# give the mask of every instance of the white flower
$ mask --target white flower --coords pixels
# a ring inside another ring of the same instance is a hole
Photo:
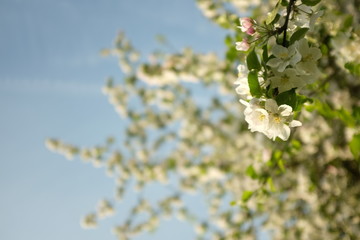
[[[297,52],[296,48],[296,44],[294,44],[287,48],[280,45],[276,45],[273,47],[272,52],[275,57],[275,58],[270,59],[267,63],[267,65],[275,69],[280,72],[283,72],[287,66],[291,65],[293,66],[300,61],[301,57],[301,55]]]
[[[247,51],[250,47],[250,45],[246,39],[244,39],[240,42],[236,42],[236,49],[239,51]]]
[[[294,22],[296,26],[303,28],[309,28],[309,16],[311,15],[312,11],[311,7],[303,4],[296,6],[295,11],[296,9],[296,13],[294,17]]]
[[[300,62],[296,64],[296,68],[300,73],[309,75],[313,75],[317,73],[318,71],[316,61],[320,59],[322,55],[320,49],[315,47],[309,47],[307,40],[305,38],[298,41],[297,48],[302,57]]]
[[[325,13],[323,12],[325,11],[321,10],[317,12],[316,12],[311,15],[309,23],[310,31],[313,31],[315,24],[318,18],[322,16]]]
[[[250,89],[248,82],[248,75],[249,71],[246,65],[240,64],[239,64],[237,68],[238,70],[238,77],[234,84],[238,85],[235,89],[236,93],[239,94],[242,99],[250,100],[253,98],[251,94]],[[258,75],[258,79],[260,86],[265,87],[269,86],[269,82],[265,82],[264,78],[261,76],[259,76]],[[263,73],[261,72],[259,72],[260,75]]]
[[[238,77],[247,77],[247,76],[249,72],[249,71],[246,65],[244,64],[239,64],[237,68],[238,72]]]
[[[289,138],[290,134],[290,127],[297,127],[302,125],[300,121],[292,120],[293,114],[292,107],[288,105],[284,104],[278,106],[275,100],[271,99],[266,99],[265,104],[259,99],[254,98],[249,102],[243,101],[245,100],[240,100],[241,103],[246,106],[244,113],[245,117],[245,121],[249,124],[249,128],[251,132],[260,132],[266,135],[270,139],[274,140],[278,137],[285,141]]]
[[[82,218],[80,223],[83,228],[87,229],[92,228],[96,228],[97,226],[97,221],[96,214],[92,213],[91,213],[87,215],[83,218]]]
[[[112,215],[116,212],[115,211],[111,203],[108,201],[104,199],[99,202],[97,208],[97,213],[99,217],[100,218],[104,218]]]
[[[241,98],[249,100],[252,98],[250,91],[249,84],[248,86],[248,81],[247,77],[240,77],[233,83],[238,85],[235,89],[236,93],[240,95]]]
[[[239,94],[241,98],[249,100],[252,98],[250,91],[250,89],[248,83],[248,78],[247,76],[249,71],[245,65],[239,64],[238,68],[237,66],[238,72],[238,77],[234,84],[238,85],[235,90],[237,94]]]
[[[302,78],[298,77],[297,74],[296,70],[291,68],[288,68],[281,72],[274,71],[275,76],[269,78],[271,85],[272,88],[278,88],[280,94],[281,93],[287,91],[293,88],[297,88],[306,85],[307,82]]]
[[[249,124],[249,128],[251,132],[255,132],[256,131],[264,133],[267,129],[268,127],[269,119],[268,112],[260,106],[260,100],[255,98],[249,102],[249,103],[243,100],[240,100],[241,103],[246,106],[246,108],[244,112],[245,116],[245,121]]]
[[[291,106],[285,104],[278,106],[275,100],[271,99],[267,99],[265,103],[265,108],[269,113],[269,122],[267,131],[265,133],[268,137],[274,140],[278,137],[285,141],[289,138],[290,134],[290,127],[297,127],[302,125],[301,121],[292,120],[292,110]]]

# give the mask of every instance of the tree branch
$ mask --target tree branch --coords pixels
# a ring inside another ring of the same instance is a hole
[[[292,6],[293,6],[296,0],[290,0],[290,1],[287,7],[287,14],[286,16],[284,26],[283,24],[282,30],[284,31],[283,38],[283,42],[282,44],[285,48],[287,44],[286,40],[286,37],[288,25],[289,20],[291,11],[292,10]]]

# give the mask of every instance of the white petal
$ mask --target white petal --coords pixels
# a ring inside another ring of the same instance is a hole
[[[260,101],[258,98],[254,98],[250,101],[250,105],[253,107],[259,107]]]
[[[289,68],[285,70],[284,73],[285,74],[290,75],[288,76],[293,77],[297,75],[297,74],[296,70],[292,68]]]
[[[289,53],[288,49],[280,45],[275,45],[272,50],[272,53],[278,58],[287,58],[287,57]]]
[[[304,55],[308,54],[309,50],[309,48],[307,40],[304,38],[298,41],[298,48],[297,46],[298,51],[302,54],[301,55],[305,56]]]
[[[267,63],[267,65],[273,68],[277,68],[280,64],[282,61],[280,59],[276,58],[274,58],[270,59]]]
[[[248,72],[247,67],[243,64],[239,64],[237,68],[237,69],[239,73],[243,73]]]
[[[322,54],[319,48],[313,47],[311,49],[310,47],[310,52],[311,50],[313,60],[316,61],[321,58]]]
[[[283,61],[285,62],[281,62],[279,65],[278,69],[276,69],[280,72],[283,72],[288,65],[289,65],[289,61]]]
[[[288,105],[284,104],[283,104],[281,105],[280,105],[278,109],[281,116],[282,116],[286,117],[291,115],[292,113],[292,107]]]
[[[282,127],[283,128],[278,129],[280,130],[279,133],[278,137],[285,141],[289,138],[290,134],[290,130],[289,126],[288,126],[284,124]]]
[[[298,52],[296,52],[294,56],[292,56],[290,60],[290,64],[293,66],[300,61],[302,57],[300,53]]]
[[[265,103],[265,109],[273,113],[277,113],[278,111],[278,106],[275,100],[271,99],[267,99]]]
[[[298,42],[293,43],[288,49],[289,55],[290,56],[294,55],[297,51],[296,50],[298,47]]]
[[[300,121],[294,120],[290,122],[289,126],[292,127],[297,127],[302,126],[302,123]]]
[[[251,106],[250,105],[248,102],[241,99],[238,101],[247,107]]]

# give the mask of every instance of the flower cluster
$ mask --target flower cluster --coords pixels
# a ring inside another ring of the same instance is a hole
[[[253,36],[256,32],[256,23],[253,19],[246,17],[242,18],[240,18],[240,24],[239,28],[242,29],[240,30],[250,36]],[[236,49],[240,51],[246,51],[250,48],[250,44],[247,38],[245,38],[240,42],[236,42]]]
[[[289,138],[290,134],[290,127],[297,127],[302,125],[301,122],[292,119],[293,115],[292,108],[288,105],[284,104],[279,106],[274,99],[267,99],[264,101],[254,98],[249,102],[242,100],[239,101],[246,106],[245,112],[245,119],[249,124],[249,129],[253,132],[257,131],[264,133],[268,137],[273,140],[274,140],[278,137],[285,141]]]
[[[292,5],[293,12],[287,12],[281,17],[278,20],[274,19],[264,26],[260,26],[251,18],[240,18],[240,24],[239,28],[248,36],[255,36],[254,42],[260,39],[266,39],[267,48],[262,48],[262,57],[259,59],[259,50],[256,49],[257,45],[254,46],[246,58],[247,67],[241,63],[238,67],[239,75],[236,83],[236,92],[240,95],[242,104],[246,106],[245,113],[245,120],[249,125],[249,129],[253,132],[257,131],[262,133],[274,141],[278,137],[285,141],[290,137],[290,127],[297,127],[302,125],[300,121],[293,120],[294,112],[297,107],[297,97],[296,90],[300,90],[309,84],[313,83],[319,75],[319,71],[317,67],[317,62],[321,57],[321,52],[319,48],[313,46],[309,46],[309,42],[304,36],[309,29],[313,25],[315,20],[320,15],[313,12],[310,7],[290,1]],[[240,42],[236,42],[236,49],[240,51],[248,51],[251,47],[246,37]],[[302,28],[304,25],[304,21],[308,21],[307,28]],[[276,28],[275,25],[279,25],[279,21],[285,23]],[[291,37],[287,37],[287,32],[292,32]],[[289,21],[292,25],[292,30],[289,29]],[[291,13],[293,18],[289,19]],[[264,45],[262,41],[259,45]],[[279,36],[283,34],[282,39]]]

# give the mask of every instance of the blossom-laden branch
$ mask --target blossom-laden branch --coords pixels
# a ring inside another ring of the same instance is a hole
[[[250,18],[240,18],[240,30],[249,36],[256,36],[254,42],[254,46],[246,58],[247,70],[245,65],[240,64],[239,71],[239,78],[235,83],[241,85],[236,88],[242,98],[241,102],[246,106],[245,113],[245,119],[249,125],[249,129],[253,132],[261,132],[274,141],[278,137],[286,142],[290,135],[290,127],[297,127],[302,125],[298,120],[296,124],[292,124],[292,116],[301,110],[300,97],[298,91],[313,83],[319,75],[319,71],[316,65],[321,56],[320,50],[316,47],[310,47],[305,35],[309,28],[304,28],[299,23],[295,22],[296,16],[295,10],[300,7],[303,3],[296,5],[297,0],[290,0],[287,4],[286,11],[283,18],[275,11],[270,17],[269,21],[270,27],[267,23],[263,26],[256,23],[256,21]],[[262,48],[262,58],[259,58],[256,41],[266,36],[267,40],[274,34],[279,35],[283,33],[282,43],[277,37],[275,44],[269,41],[264,44],[267,46]],[[236,49],[240,51],[248,51],[251,46],[245,37],[242,42],[236,42]],[[281,111],[277,110],[270,110],[267,106],[271,102],[273,106],[275,103],[283,109],[287,109],[286,115],[281,115]],[[317,14],[314,12],[305,19],[305,21],[312,22],[307,25],[311,28],[314,23],[311,17]],[[290,22],[292,26],[292,36],[288,39],[287,34]],[[276,29],[274,25],[284,22],[281,27]],[[246,97],[245,91],[239,89],[249,89]],[[280,0],[275,10],[276,10],[280,7]],[[268,54],[268,49],[271,49],[271,55]],[[240,72],[245,70],[248,73]]]
[[[291,239],[357,239],[360,234],[359,181],[360,139],[358,66],[360,59],[358,21],[352,18],[353,1],[329,0],[317,8],[318,0],[297,0],[288,16],[286,1],[281,0],[272,12],[267,0],[254,11],[254,16],[239,23],[245,36],[242,51],[246,50],[246,61],[237,68],[236,92],[245,108],[245,118],[241,117],[243,109],[235,103],[233,86],[228,79],[234,79],[234,67],[243,59],[233,46],[238,36],[225,38],[228,49],[225,59],[210,53],[200,54],[188,48],[175,53],[153,52],[148,61],[141,57],[124,34],[119,34],[114,48],[102,53],[117,56],[125,77],[120,80],[109,79],[103,91],[123,121],[121,135],[115,145],[110,138],[105,144],[82,148],[54,139],[47,140],[48,148],[70,159],[77,155],[85,162],[104,170],[114,181],[114,197],[104,197],[95,208],[81,220],[83,228],[94,228],[106,217],[120,216],[112,232],[120,240],[130,240],[140,234],[153,231],[163,220],[173,216],[191,222],[198,238],[215,240],[254,239],[259,222],[255,220],[266,215],[263,226],[274,240]],[[228,4],[229,0],[198,0],[201,11],[219,25],[228,27],[236,24]],[[207,210],[202,213],[186,200],[194,191],[204,197]],[[261,1],[233,0],[235,8],[243,13]],[[285,17],[289,16],[286,39],[288,44],[284,47],[282,33],[275,32],[284,25]],[[164,194],[153,196],[153,183],[165,189]],[[132,206],[128,209],[117,209],[123,200]],[[262,18],[268,12],[274,13],[262,24]],[[314,23],[324,13],[318,8],[326,10],[319,25]],[[208,94],[193,94],[195,89],[200,89]],[[138,194],[138,202],[128,196]],[[343,6],[343,11],[338,11],[336,3]],[[267,141],[267,137],[273,140],[280,139],[285,141]],[[250,131],[264,133],[255,136]]]

